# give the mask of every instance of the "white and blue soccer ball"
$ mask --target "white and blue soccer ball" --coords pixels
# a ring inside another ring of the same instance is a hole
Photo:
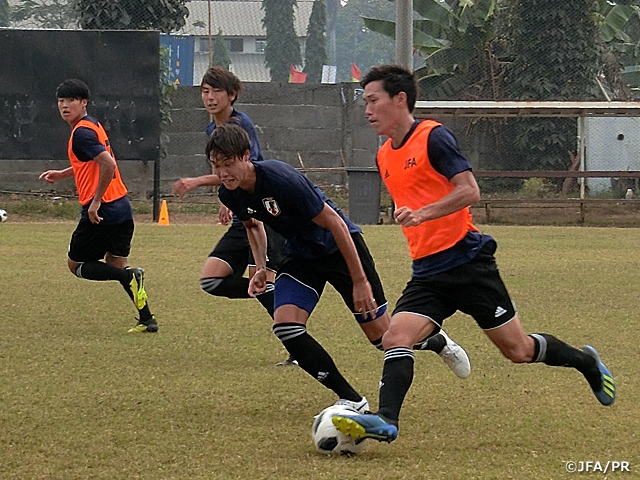
[[[8,217],[6,210],[2,209],[0,209],[0,223],[6,221]]]
[[[364,448],[364,442],[361,440],[357,443],[350,437],[338,431],[332,423],[332,417],[336,415],[356,415],[360,413],[356,410],[344,405],[333,405],[326,408],[315,417],[312,428],[312,439],[316,448],[320,453],[328,455],[355,455],[360,453]]]

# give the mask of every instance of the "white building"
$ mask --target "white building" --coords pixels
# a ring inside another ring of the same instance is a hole
[[[209,65],[209,34],[215,36],[221,31],[227,45],[231,62],[230,68],[243,82],[270,82],[270,75],[264,64],[264,51],[266,44],[266,32],[262,24],[264,13],[261,1],[216,1],[193,1],[186,3],[190,13],[184,28],[175,35],[194,36],[194,83],[198,84]],[[294,28],[301,44],[301,51],[303,52],[309,20],[314,0],[298,0],[294,13]]]

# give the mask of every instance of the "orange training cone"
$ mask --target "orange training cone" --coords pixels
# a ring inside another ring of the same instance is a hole
[[[158,223],[160,225],[170,225],[167,204],[166,200],[162,200],[161,209],[159,218]]]

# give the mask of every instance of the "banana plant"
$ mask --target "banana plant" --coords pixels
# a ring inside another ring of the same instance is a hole
[[[499,0],[414,0],[413,9],[421,18],[414,20],[413,27],[414,50],[425,56],[425,65],[416,71],[423,95],[428,99],[445,98],[458,98],[473,95],[473,86],[487,76],[490,68],[486,46],[495,36],[493,22]],[[395,22],[363,17],[364,25],[373,31],[395,39]]]

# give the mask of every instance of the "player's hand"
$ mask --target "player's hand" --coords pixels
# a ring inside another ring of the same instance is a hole
[[[256,272],[252,277],[249,284],[248,293],[251,297],[254,297],[258,294],[265,293],[267,286],[267,273],[265,268],[259,268]]]
[[[88,209],[88,216],[91,223],[96,224],[98,224],[104,219],[98,215],[98,211],[101,205],[101,201],[95,202],[92,201]]]
[[[369,282],[365,280],[364,282],[354,283],[353,288],[354,310],[363,316],[364,319],[370,318],[371,320],[375,319],[378,306],[376,302]]]
[[[198,186],[194,178],[180,178],[173,186],[173,191],[174,195],[176,195],[181,198],[188,192],[194,189]]]
[[[54,183],[62,179],[62,175],[60,171],[56,170],[49,170],[44,172],[39,176],[39,180],[44,180],[49,183]]]
[[[413,226],[417,226],[425,220],[420,213],[420,210],[413,210],[405,206],[395,209],[394,215],[395,219],[402,225],[406,227]]]
[[[219,223],[223,225],[227,225],[231,222],[233,215],[232,211],[227,207],[223,204],[221,204],[220,207],[219,211],[218,218]]]

